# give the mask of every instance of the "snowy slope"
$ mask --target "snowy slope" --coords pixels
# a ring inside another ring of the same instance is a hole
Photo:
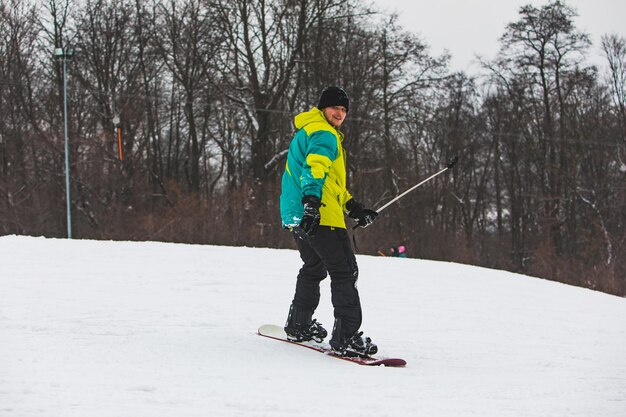
[[[455,264],[407,259],[359,256],[360,276],[359,287],[364,308],[364,331],[378,343],[382,354],[402,357],[408,361],[407,368],[368,368],[333,359],[311,351],[257,336],[254,331],[262,323],[284,323],[300,262],[296,251],[146,243],[79,241],[9,236],[0,237],[0,417],[60,416],[65,417],[129,416],[176,417],[331,415],[336,416],[585,416],[626,416],[626,299],[515,274]],[[324,285],[317,318],[330,328],[332,321],[328,281]]]

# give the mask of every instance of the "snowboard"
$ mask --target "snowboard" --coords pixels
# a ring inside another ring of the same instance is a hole
[[[271,324],[266,324],[259,327],[258,332],[259,335],[265,337],[304,347],[336,358],[366,366],[377,366],[402,367],[406,365],[406,361],[399,358],[388,358],[368,356],[369,357],[351,357],[343,356],[333,351],[328,343],[317,343],[313,341],[303,342],[289,341],[283,327]]]

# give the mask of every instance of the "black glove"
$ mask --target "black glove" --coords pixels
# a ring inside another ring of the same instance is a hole
[[[363,204],[362,204],[352,199],[346,204],[346,208],[349,212],[348,214],[350,218],[357,222],[360,227],[364,228],[372,224],[378,214],[376,211],[369,209],[364,208]]]
[[[320,222],[320,214],[319,209],[321,205],[321,200],[317,197],[308,195],[303,197],[302,202],[304,206],[304,213],[299,227],[309,236],[314,236],[316,232]]]

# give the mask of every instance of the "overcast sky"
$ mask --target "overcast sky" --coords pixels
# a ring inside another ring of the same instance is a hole
[[[499,39],[508,23],[518,20],[520,5],[532,4],[538,7],[547,4],[548,0],[432,0],[427,1],[411,0],[373,0],[375,5],[384,10],[398,12],[400,24],[407,30],[417,33],[431,48],[431,55],[439,55],[446,49],[452,54],[451,66],[453,70],[464,70],[471,73],[478,69],[476,64],[472,62],[476,53],[490,59],[495,56],[499,47]],[[626,0],[564,0],[565,4],[576,9],[579,14],[574,23],[578,29],[589,34],[593,43],[588,60],[595,64],[605,65],[600,46],[601,36],[610,33],[626,36]]]

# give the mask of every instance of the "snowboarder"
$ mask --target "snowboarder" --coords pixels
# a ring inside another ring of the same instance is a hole
[[[357,287],[358,267],[346,228],[344,213],[357,222],[359,227],[368,227],[378,214],[354,200],[346,188],[346,169],[345,154],[342,144],[344,136],[340,129],[349,109],[349,98],[344,90],[333,85],[324,89],[316,107],[295,116],[294,123],[298,130],[290,143],[285,171],[282,178],[282,190],[280,198],[280,206],[283,227],[292,231],[303,265],[298,274],[295,293],[284,329],[290,339],[296,341],[314,340],[320,342],[328,335],[327,330],[312,317],[320,298],[320,282],[330,274],[332,299],[335,320],[330,345],[336,351],[346,356],[375,354],[378,347],[359,330],[362,320],[362,311]]]

